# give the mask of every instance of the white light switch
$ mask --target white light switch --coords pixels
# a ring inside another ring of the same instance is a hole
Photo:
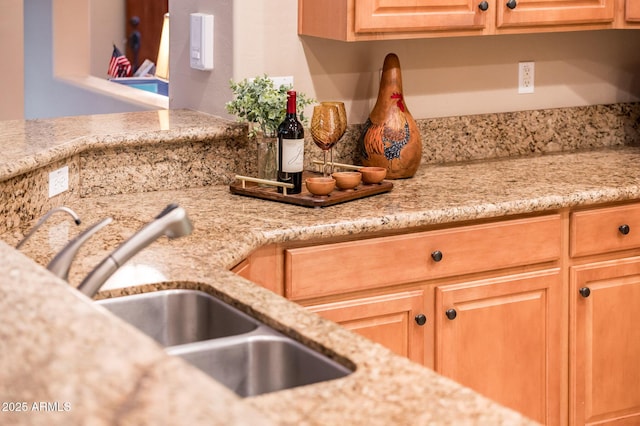
[[[199,13],[192,13],[190,16],[190,64],[191,68],[202,70],[212,70],[214,67],[213,55],[214,55],[214,15]]]

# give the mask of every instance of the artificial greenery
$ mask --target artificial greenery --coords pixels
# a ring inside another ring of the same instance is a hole
[[[230,81],[230,87],[234,95],[234,99],[226,104],[227,112],[236,115],[240,121],[254,123],[251,133],[255,136],[260,131],[267,136],[276,136],[278,126],[284,120],[286,113],[287,91],[292,90],[291,85],[283,85],[276,88],[272,80],[265,74],[250,80],[246,79],[239,82]],[[307,98],[304,93],[297,92],[297,103],[298,119],[306,125],[306,118],[304,114],[304,108],[316,101]]]

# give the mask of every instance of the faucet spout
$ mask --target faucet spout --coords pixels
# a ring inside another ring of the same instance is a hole
[[[78,286],[78,290],[89,297],[93,297],[112,274],[133,256],[164,235],[171,239],[177,238],[188,235],[192,232],[193,226],[184,209],[176,204],[170,204],[156,217],[118,247],[97,266],[89,274]]]
[[[57,212],[64,212],[69,214],[73,218],[76,225],[80,225],[81,221],[78,215],[71,209],[62,205],[61,207],[57,207],[50,210],[43,216],[39,220],[23,238],[16,246],[16,249],[20,249],[26,242],[44,223],[52,215]]]
[[[112,221],[112,218],[106,218],[88,228],[68,243],[50,262],[47,267],[47,269],[59,277],[68,280],[68,276],[71,265],[80,247],[92,236],[101,229]]]

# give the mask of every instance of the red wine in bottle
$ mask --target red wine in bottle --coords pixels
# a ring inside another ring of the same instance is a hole
[[[278,181],[293,184],[295,188],[287,189],[287,193],[294,194],[300,193],[302,188],[302,175],[304,164],[304,130],[302,124],[298,121],[296,107],[296,91],[287,91],[287,110],[285,120],[279,125],[278,132]],[[281,187],[278,187],[278,192],[283,192]]]

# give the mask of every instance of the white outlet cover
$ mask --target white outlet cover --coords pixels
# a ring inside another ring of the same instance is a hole
[[[529,94],[535,92],[535,63],[532,61],[528,61],[526,62],[520,62],[518,69],[518,94]]]
[[[67,165],[61,168],[53,171],[49,173],[49,198],[50,198],[68,190],[69,188],[69,169]]]
[[[292,76],[280,76],[276,77],[270,77],[270,78],[273,82],[275,87],[277,88],[283,86],[288,86],[293,87],[294,83],[294,77]]]

